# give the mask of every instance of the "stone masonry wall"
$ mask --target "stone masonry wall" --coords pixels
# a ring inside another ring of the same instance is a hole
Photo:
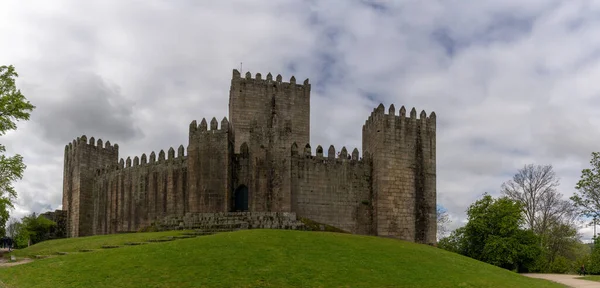
[[[133,232],[148,225],[156,219],[160,219],[168,215],[181,215],[185,213],[188,192],[187,179],[187,158],[184,154],[184,148],[182,144],[178,149],[176,156],[173,148],[169,148],[166,158],[163,149],[159,152],[157,160],[155,152],[151,153],[148,161],[145,153],[139,158],[134,156],[133,163],[129,156],[125,162],[122,158],[117,165],[112,165],[106,168],[97,170],[93,192],[93,220],[91,224],[94,234],[105,234],[121,232]]]
[[[247,143],[243,143],[240,147],[240,153],[235,156],[236,157],[233,181],[233,188],[237,189],[243,186],[247,187],[248,191],[248,211],[261,212],[267,212],[272,203],[272,197],[270,197],[270,176],[269,174],[270,170],[267,164],[267,149],[265,146],[259,147],[255,146],[250,148]]]
[[[410,117],[406,117],[406,111],[403,106],[400,110],[400,115],[395,115],[395,108],[392,104],[387,115],[382,104],[373,111],[363,127],[363,151],[371,155],[373,160],[373,185],[375,217],[374,224],[378,235],[396,237],[406,240],[422,243],[436,243],[436,220],[435,153],[435,112],[428,118],[423,110],[418,120],[414,107],[410,113]]]
[[[330,225],[352,233],[361,234],[372,234],[372,212],[371,205],[372,201],[371,188],[371,169],[368,159],[359,159],[359,152],[355,148],[350,156],[344,146],[337,158],[334,146],[329,147],[327,157],[323,157],[323,150],[321,146],[316,147],[316,156],[311,155],[311,147],[307,143],[301,150],[294,144],[291,149],[292,157],[292,165],[291,165],[293,209],[298,215],[321,223]]]
[[[233,186],[236,189],[242,186],[246,186],[248,190],[248,205],[249,211],[260,212],[289,212],[292,208],[290,176],[290,163],[289,148],[286,152],[287,157],[283,157],[281,152],[275,153],[265,146],[253,144],[249,146],[247,143],[243,143],[240,148],[240,153],[235,155]],[[259,142],[251,141],[255,143]]]
[[[243,163],[238,163],[237,175],[234,179],[235,187],[246,185],[249,189],[249,207],[251,211],[264,212],[286,212],[291,211],[290,152],[291,142],[294,132],[282,122],[279,116],[282,112],[274,107],[271,116],[265,126],[260,126],[256,120],[251,124],[249,143],[242,143],[240,151],[242,157],[238,157]]]
[[[304,230],[305,226],[302,222],[297,220],[296,214],[291,212],[221,212],[217,213],[187,213],[182,217],[169,216],[157,222],[157,228],[160,230],[200,229],[205,232],[229,230],[246,229],[281,229]]]
[[[307,78],[302,84],[296,84],[296,80],[293,75],[288,83],[282,81],[282,76],[278,74],[274,80],[270,72],[264,80],[259,72],[254,79],[248,71],[243,79],[239,71],[234,69],[231,82],[229,103],[229,116],[235,132],[235,153],[239,153],[242,143],[250,143],[250,131],[254,125],[252,121],[256,121],[259,127],[266,127],[270,125],[272,120],[272,115],[276,112],[281,126],[285,126],[285,130],[291,131],[290,142],[285,148],[289,148],[292,142],[305,143],[310,143],[310,92],[311,86]]]
[[[233,166],[232,162],[233,156],[233,140],[231,128],[226,117],[221,122],[221,129],[219,129],[217,119],[213,118],[210,123],[210,130],[207,130],[207,123],[204,118],[198,126],[194,120],[190,125],[188,153],[188,176],[189,184],[188,207],[190,212],[227,212],[231,210],[232,202],[232,182]]]
[[[344,147],[336,157],[335,147],[330,147],[325,158],[319,145],[314,156],[309,145],[310,127],[310,85],[307,80],[299,86],[293,76],[286,84],[278,74],[274,81],[270,73],[264,80],[259,73],[254,79],[248,72],[243,79],[235,69],[231,83],[229,112],[231,123],[225,118],[219,122],[213,117],[209,124],[204,118],[199,125],[194,119],[190,125],[187,157],[183,146],[159,154],[157,159],[153,151],[148,162],[145,155],[118,161],[118,146],[82,136],[66,146],[63,185],[63,208],[66,212],[68,237],[135,231],[165,217],[182,217],[188,213],[226,213],[245,210],[234,207],[235,191],[248,191],[248,212],[294,212],[299,216],[355,233],[394,237],[421,243],[434,243],[436,238],[436,117],[434,112],[428,118],[423,110],[418,118],[414,107],[407,118],[405,107],[397,116],[393,104],[386,115],[382,104],[372,111],[363,128],[363,159],[359,158],[357,148],[349,155]]]
[[[260,212],[282,212],[291,211],[292,202],[291,197],[290,157],[289,150],[293,142],[309,143],[310,137],[310,85],[307,78],[302,85],[297,85],[293,75],[288,83],[282,82],[282,78],[279,74],[274,81],[269,73],[265,81],[259,72],[255,79],[248,71],[245,78],[241,78],[238,71],[234,69],[230,93],[230,114],[235,132],[234,140],[236,153],[239,161],[235,163],[233,182],[236,189],[244,186],[248,188],[249,210]]]
[[[84,134],[65,147],[63,194],[63,210],[67,210],[67,236],[74,237],[92,235],[93,209],[94,199],[92,193],[94,183],[95,171],[100,168],[117,162],[118,156],[118,144],[112,145],[107,141],[105,146],[100,138],[96,143],[94,137],[89,138],[89,144],[87,138]]]
[[[56,211],[51,211],[41,214],[40,215],[56,223],[56,226],[43,238],[48,239],[52,239],[67,238],[67,211],[63,210],[54,210]]]

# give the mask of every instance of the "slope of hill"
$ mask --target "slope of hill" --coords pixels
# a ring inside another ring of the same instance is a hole
[[[76,253],[37,260],[31,263],[0,269],[0,280],[10,287],[253,287],[564,287],[557,284],[543,280],[529,278],[506,270],[433,247],[384,238],[335,233],[274,230],[245,230],[166,242],[99,250],[85,253]],[[79,251],[81,247],[94,248],[99,238],[110,239],[118,236],[123,243],[129,241],[127,234],[120,234],[48,241],[19,251],[19,255],[46,254],[56,250],[53,246],[60,246],[62,251]],[[140,237],[145,233],[136,233],[128,237]]]

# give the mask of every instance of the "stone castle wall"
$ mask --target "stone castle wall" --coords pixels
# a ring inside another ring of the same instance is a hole
[[[231,210],[231,202],[233,165],[232,161],[233,155],[233,132],[227,119],[222,119],[220,129],[216,118],[212,118],[209,129],[204,118],[197,127],[194,120],[190,125],[190,129],[188,151],[188,178],[189,192],[188,203],[185,212],[201,212],[208,211],[223,212]]]
[[[261,74],[257,73],[254,79],[249,71],[243,79],[238,71],[234,70],[231,82],[229,101],[229,115],[231,123],[235,123],[235,153],[240,153],[241,143],[251,143],[251,130],[264,127],[280,126],[279,132],[288,132],[288,142],[283,147],[289,147],[293,143],[310,143],[310,94],[311,86],[307,78],[302,84],[297,84],[294,76],[291,77],[289,82],[282,82],[282,75],[277,75],[274,80],[270,72],[264,80]],[[273,116],[277,116],[276,123],[273,123]]]
[[[333,146],[329,147],[327,156],[323,157],[323,150],[321,146],[316,147],[316,155],[312,155],[310,145],[305,145],[301,150],[294,144],[291,149],[292,157],[291,173],[292,179],[292,196],[293,210],[301,217],[305,217],[317,222],[330,225],[355,234],[372,234],[372,212],[371,205],[372,201],[371,180],[371,166],[368,159],[359,159],[359,152],[355,148],[350,156],[344,146],[338,156]]]
[[[189,141],[186,155],[184,146],[159,152],[157,160],[154,152],[146,160],[146,155],[118,161],[118,145],[112,145],[82,136],[65,147],[63,209],[67,211],[67,234],[71,237],[131,231],[136,231],[166,217],[182,217],[188,213],[225,213],[238,211],[295,213],[301,217],[359,234],[387,236],[423,243],[435,243],[436,220],[435,113],[428,117],[423,110],[418,119],[414,107],[407,118],[404,106],[397,116],[393,104],[386,115],[382,104],[373,111],[363,126],[363,158],[359,158],[358,148],[349,153],[344,147],[337,156],[334,147],[329,147],[326,158],[320,145],[313,156],[309,142],[309,120],[310,84],[297,85],[293,76],[288,83],[282,82],[279,74],[274,81],[270,75],[264,81],[258,73],[253,80],[248,72],[244,79],[234,70],[230,94],[230,116],[238,122],[213,119],[208,124],[205,118],[198,124],[194,119],[189,128]],[[247,195],[245,207],[239,200]]]
[[[63,200],[62,198],[63,210],[67,211],[68,220],[66,229],[69,236],[92,235],[93,209],[93,204],[95,200],[93,192],[94,182],[94,178],[99,168],[109,166],[117,163],[119,146],[117,144],[112,145],[107,141],[104,146],[100,139],[96,142],[92,136],[89,140],[84,135],[65,146],[63,184]]]
[[[67,237],[67,233],[66,229],[68,225],[67,224],[67,211],[63,210],[56,210],[40,214],[42,216],[56,223],[56,226],[49,231],[47,235],[44,235],[43,239],[56,239],[63,238]]]
[[[93,201],[92,231],[91,235],[133,231],[148,226],[155,219],[171,215],[183,215],[188,189],[187,182],[187,158],[184,154],[184,147],[179,145],[177,156],[173,148],[168,149],[167,156],[162,149],[158,154],[158,160],[154,151],[150,155],[148,160],[144,153],[140,158],[134,157],[133,162],[129,156],[126,160],[121,159],[118,164],[97,170],[93,183]]]
[[[223,119],[220,130],[214,117],[209,127],[204,118],[199,125],[195,120],[190,124],[190,140],[186,156],[184,146],[180,145],[175,154],[175,149],[171,147],[166,153],[162,149],[158,154],[158,159],[155,152],[150,153],[148,158],[145,153],[138,157],[122,159],[117,163],[96,170],[91,182],[93,183],[92,196],[92,227],[89,235],[136,231],[149,225],[156,220],[169,216],[182,216],[187,212],[216,211],[228,211],[229,205],[227,200],[230,196],[222,192],[230,190],[231,164],[231,155],[227,151],[233,147],[227,144],[229,140],[229,124],[227,119]]]
[[[418,120],[416,109],[412,108],[410,116],[406,118],[406,109],[402,106],[397,116],[394,105],[390,106],[386,115],[384,105],[379,105],[371,114],[363,127],[363,151],[372,156],[372,182],[374,194],[374,212],[376,216],[373,222],[377,235],[398,237],[407,240],[428,243],[436,243],[436,182],[435,125],[436,117],[434,112],[427,118],[425,111],[421,112]]]

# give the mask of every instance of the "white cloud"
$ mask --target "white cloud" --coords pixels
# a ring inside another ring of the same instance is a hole
[[[448,208],[456,227],[463,220],[465,208],[484,192],[497,193],[500,185],[526,163],[553,164],[562,180],[562,192],[569,197],[581,170],[588,165],[589,156],[600,139],[597,95],[600,91],[593,80],[600,71],[600,23],[594,16],[600,5],[592,1],[392,1],[278,1],[274,4],[261,1],[166,2],[162,1],[27,1],[7,0],[0,11],[0,43],[10,43],[0,46],[0,64],[14,64],[21,76],[17,82],[25,94],[38,107],[29,123],[21,123],[18,130],[2,138],[11,153],[22,153],[28,166],[24,180],[17,184],[21,196],[14,216],[61,205],[63,145],[82,134],[119,143],[124,158],[187,143],[187,127],[191,120],[226,116],[231,70],[243,62],[244,71],[279,74],[287,79],[294,74],[299,81],[309,77],[313,86],[311,114],[311,145],[361,147],[361,125],[379,103],[436,112],[438,121],[438,203]]]

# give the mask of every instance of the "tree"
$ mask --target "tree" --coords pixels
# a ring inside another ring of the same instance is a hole
[[[548,249],[549,253],[549,263],[553,262],[556,258],[556,257],[561,256],[570,259],[576,258],[575,253],[576,247],[579,242],[577,231],[577,227],[562,223],[557,223],[551,227],[549,233],[543,235],[545,245]]]
[[[49,235],[53,228],[58,224],[41,215],[37,215],[36,213],[32,213],[31,215],[23,217],[22,222],[23,227],[29,237],[31,244],[35,244],[49,239]]]
[[[465,227],[465,236],[471,240],[466,242],[467,244],[466,250],[467,256],[510,270],[527,270],[528,266],[534,262],[539,253],[539,248],[536,237],[531,230],[522,230],[520,227],[524,220],[522,213],[522,204],[509,198],[505,197],[494,199],[489,195],[485,194],[483,198],[477,201],[469,207],[467,212],[469,221]]]
[[[16,87],[15,80],[18,76],[13,65],[8,66],[0,66],[0,136],[5,135],[8,131],[17,129],[16,123],[20,120],[29,120],[30,114],[35,108]],[[17,196],[13,183],[18,180],[22,179],[26,166],[21,155],[17,154],[10,157],[6,156],[6,147],[0,144],[0,227],[4,229],[9,218],[9,208],[14,208],[13,203]]]
[[[472,204],[467,211],[468,222],[465,226],[454,231],[451,236],[441,240],[438,247],[507,269],[521,272],[530,270],[541,252],[536,235],[530,230],[520,228],[524,221],[521,203],[505,197],[495,199],[485,193],[483,198]]]
[[[575,259],[571,264],[570,271],[575,273],[579,270],[582,265],[585,265],[586,269],[589,274],[589,270],[591,261],[592,244],[584,243],[580,241],[575,247],[574,251]]]
[[[6,228],[6,236],[13,238],[17,235],[21,225],[21,222],[15,218],[11,218]]]
[[[588,264],[587,262],[587,267],[588,273],[593,274],[600,274],[600,238],[594,237],[593,242],[594,240],[594,242],[591,254],[589,260]]]
[[[537,235],[543,256],[538,259],[536,266],[537,272],[552,272],[556,273],[569,270],[568,265],[577,258],[573,252],[580,241],[576,223],[578,218],[577,209],[573,203],[563,198],[563,196],[557,189],[560,183],[553,170],[552,165],[536,165],[530,164],[525,166],[514,175],[512,180],[505,182],[502,186],[502,194],[511,199],[520,202],[523,207],[523,214],[526,220],[525,226]]]
[[[437,206],[436,210],[437,214],[437,230],[438,238],[443,238],[447,236],[448,232],[448,225],[451,221],[448,214],[446,209],[445,208],[441,206]]]
[[[592,152],[592,159],[590,160],[591,168],[583,169],[580,179],[576,185],[577,192],[570,198],[583,216],[595,219],[600,219],[600,152]]]
[[[25,216],[20,220],[12,219],[8,226],[7,231],[10,231],[10,236],[15,242],[16,248],[23,248],[44,241],[51,239],[52,234],[57,225],[55,222],[41,215],[34,213]]]
[[[578,250],[580,250],[579,246],[583,244],[580,239],[580,236],[577,232],[577,226],[565,221],[553,223],[545,234],[539,235],[542,249],[542,254],[536,265],[536,272],[565,273],[569,271],[573,271],[570,266],[574,265],[575,263],[581,256]]]
[[[569,201],[563,200],[562,195],[556,190],[560,183],[553,169],[552,165],[537,165],[529,164],[518,170],[512,179],[502,184],[501,189],[501,193],[505,196],[513,200],[521,202],[523,206],[523,210],[527,227],[538,234],[544,234],[553,223],[553,221],[558,221],[564,216],[573,215],[574,208]]]
[[[437,247],[442,249],[463,255],[466,255],[465,249],[466,245],[465,241],[466,239],[464,236],[465,227],[463,226],[451,232],[449,236],[441,238],[438,242]]]

